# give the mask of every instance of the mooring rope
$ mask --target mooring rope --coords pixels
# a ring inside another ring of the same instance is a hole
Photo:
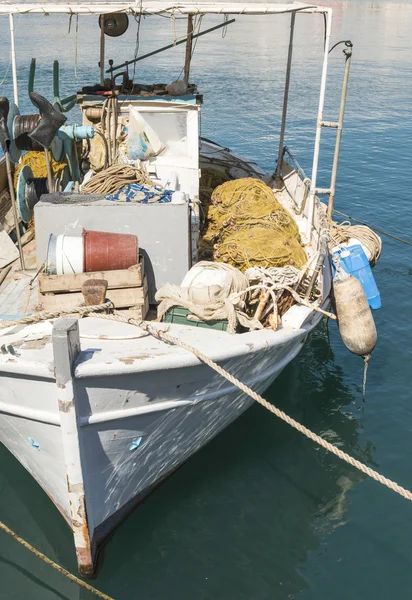
[[[12,530],[2,522],[0,520],[0,529],[1,529],[8,534],[16,541],[22,545],[40,559],[66,577],[71,581],[90,592],[96,596],[104,600],[114,600],[114,598],[100,591],[74,575],[59,565],[35,548],[29,543],[19,536]]]
[[[154,337],[167,343],[178,346],[195,355],[196,357],[262,406],[295,429],[317,444],[360,471],[408,500],[412,500],[412,493],[395,482],[377,472],[359,461],[313,432],[264,399],[264,398],[197,349],[183,341],[171,335],[165,330],[159,330],[150,325],[146,322],[131,318],[117,313],[113,314],[104,314],[94,313],[90,316],[94,317],[122,322],[132,324],[144,330]]]
[[[394,235],[376,226],[370,225],[362,221],[335,209],[334,208],[333,212],[350,220],[358,223],[382,234],[390,238],[409,246],[412,246],[412,242],[404,239],[400,237]]]
[[[25,325],[35,324],[44,321],[61,317],[67,315],[74,315],[85,316],[95,312],[104,311],[113,308],[113,304],[110,300],[102,304],[87,306],[79,306],[75,308],[55,311],[44,311],[14,320],[0,320],[0,329],[3,329],[15,326],[20,324]]]

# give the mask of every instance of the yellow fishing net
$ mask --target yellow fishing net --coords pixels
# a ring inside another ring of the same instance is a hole
[[[289,265],[301,268],[307,261],[306,254],[298,239],[267,224],[253,224],[241,227],[236,231],[224,235],[219,243],[215,244],[214,259],[228,263],[243,271],[252,266],[273,267],[281,267]]]
[[[38,178],[43,177],[47,177],[47,171],[44,151],[43,152],[28,151],[22,158],[20,162],[16,165],[14,173],[14,185],[16,189],[19,174],[23,166],[27,165],[31,168],[34,177]],[[50,153],[52,173],[52,176],[56,178],[60,177],[67,166],[67,164],[62,162],[58,162],[54,160]]]
[[[202,166],[201,172],[201,176],[199,186],[201,195],[203,195],[206,201],[210,202],[211,196],[216,187],[231,179],[231,177],[225,172],[227,171],[214,167],[209,167],[203,168]]]
[[[205,256],[213,251],[214,260],[231,264],[243,271],[252,266],[279,267],[290,265],[300,268],[307,262],[306,254],[300,243],[298,227],[292,217],[276,198],[272,189],[259,179],[244,178],[225,182],[214,190],[207,212],[207,225],[199,245],[199,251]]]

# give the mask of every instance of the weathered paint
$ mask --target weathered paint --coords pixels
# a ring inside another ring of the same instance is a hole
[[[61,320],[55,324],[52,343],[40,349],[22,349],[23,364],[54,360],[56,382],[5,372],[6,364],[0,361],[0,371],[3,383],[0,389],[0,437],[39,482],[64,515],[68,515],[73,532],[80,572],[92,575],[97,549],[119,520],[155,486],[249,407],[252,401],[229,383],[185,351],[162,344],[151,337],[111,340],[112,333],[130,332],[132,327],[95,319],[79,321]],[[172,332],[198,347],[236,376],[261,393],[302,348],[302,342],[320,317],[311,315],[306,328],[256,332],[234,336],[219,332],[172,326]],[[119,356],[135,356],[153,353],[153,358],[127,365],[118,360]],[[107,337],[89,347],[88,336],[97,326]],[[30,445],[29,436],[39,444],[40,452]],[[82,329],[83,351],[80,350],[79,325]],[[11,391],[14,402],[5,402]],[[23,330],[10,336],[28,335]]]
[[[21,349],[23,365],[54,362],[56,378],[54,383],[47,379],[35,379],[23,372],[18,376],[5,370],[11,368],[0,358],[0,371],[3,383],[0,387],[0,438],[36,478],[64,515],[68,515],[73,531],[80,572],[90,575],[93,571],[97,548],[122,516],[155,486],[249,407],[251,400],[186,351],[163,344],[150,336],[142,338],[130,337],[132,326],[93,319],[78,322],[62,320],[56,324],[53,334],[53,346]],[[282,328],[276,332],[264,331],[232,336],[225,333],[171,325],[172,333],[199,348],[233,374],[261,393],[300,350],[309,330],[317,324],[320,315],[299,315],[307,324],[301,329]],[[14,339],[39,335],[39,330],[33,327],[6,336]],[[134,360],[132,365],[125,364],[117,358],[152,354],[152,359]],[[88,341],[98,328],[106,339]],[[28,440],[29,436],[39,444],[40,451],[35,450]],[[122,336],[124,330],[126,339],[110,339],[113,334]],[[83,347],[80,351],[79,326]],[[13,401],[6,402],[6,397],[13,397]]]
[[[71,521],[78,563],[79,572],[85,576],[92,576],[94,569],[94,563],[91,548],[82,469],[78,428],[78,420],[75,402],[72,374],[73,364],[80,350],[80,343],[78,321],[73,319],[61,319],[55,323],[53,331],[53,343],[57,396],[60,418],[60,423],[65,462]]]

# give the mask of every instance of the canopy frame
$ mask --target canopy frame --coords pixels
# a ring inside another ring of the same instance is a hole
[[[142,0],[135,0],[135,2],[99,2],[79,3],[75,2],[59,3],[0,3],[0,14],[72,14],[76,15],[87,14],[102,14],[114,12],[124,12],[132,15],[181,14],[203,15],[208,14],[247,14],[252,15],[279,14],[291,12],[317,13],[329,14],[330,8],[299,2],[285,4],[256,2],[217,2],[169,3],[159,0],[146,1]]]
[[[91,1],[87,4],[70,2],[61,4],[21,3],[0,4],[0,15],[9,15],[14,99],[18,105],[18,89],[13,14],[37,14],[102,15],[114,12],[120,12],[133,15],[150,15],[169,14],[174,17],[176,13],[188,16],[188,34],[184,72],[186,81],[189,76],[193,30],[193,16],[198,15],[214,14],[233,15],[262,15],[291,13],[290,32],[281,127],[277,164],[274,176],[280,176],[283,157],[283,149],[285,134],[291,69],[295,20],[297,13],[321,14],[325,15],[325,40],[319,98],[310,190],[308,197],[308,212],[307,229],[303,234],[305,243],[311,242],[317,194],[322,191],[317,188],[317,179],[324,106],[332,21],[332,8],[297,2],[290,4],[266,3],[229,3],[223,2],[213,3],[203,2],[170,4],[159,0],[152,1],[137,0],[133,2],[95,2]],[[101,77],[103,77],[103,65],[104,39],[101,44]]]

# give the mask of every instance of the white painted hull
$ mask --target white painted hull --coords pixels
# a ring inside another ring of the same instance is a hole
[[[122,518],[154,487],[248,408],[253,401],[187,352],[173,348],[169,353],[156,355],[161,343],[151,338],[130,339],[117,344],[118,352],[111,363],[108,359],[110,340],[98,344],[92,332],[108,325],[108,338],[119,324],[86,318],[81,324],[81,351],[77,358],[72,382],[75,431],[68,429],[64,421],[70,412],[66,386],[56,385],[49,323],[25,328],[30,332],[28,341],[18,344],[22,332],[6,334],[5,339],[14,344],[21,356],[14,358],[0,355],[2,384],[0,388],[0,440],[32,474],[56,505],[74,530],[79,569],[84,574],[92,574],[98,548]],[[295,331],[284,331],[281,337],[270,331],[251,332],[238,336],[235,344],[230,334],[175,326],[176,333],[186,330],[186,338],[193,342],[194,335],[209,355],[258,392],[263,392],[300,350],[310,328],[314,323]],[[75,461],[75,437],[78,437],[80,479],[83,483],[84,504],[88,513],[83,512],[83,504],[76,505],[71,494],[75,486],[68,486],[68,474]],[[86,542],[76,535],[76,525],[89,533]],[[155,361],[140,351],[149,345]],[[132,336],[137,330],[127,325],[119,325]],[[165,370],[162,365],[167,358],[170,368]],[[44,358],[40,367],[39,354]],[[95,372],[99,364],[100,376]],[[212,350],[215,337],[216,349]]]

